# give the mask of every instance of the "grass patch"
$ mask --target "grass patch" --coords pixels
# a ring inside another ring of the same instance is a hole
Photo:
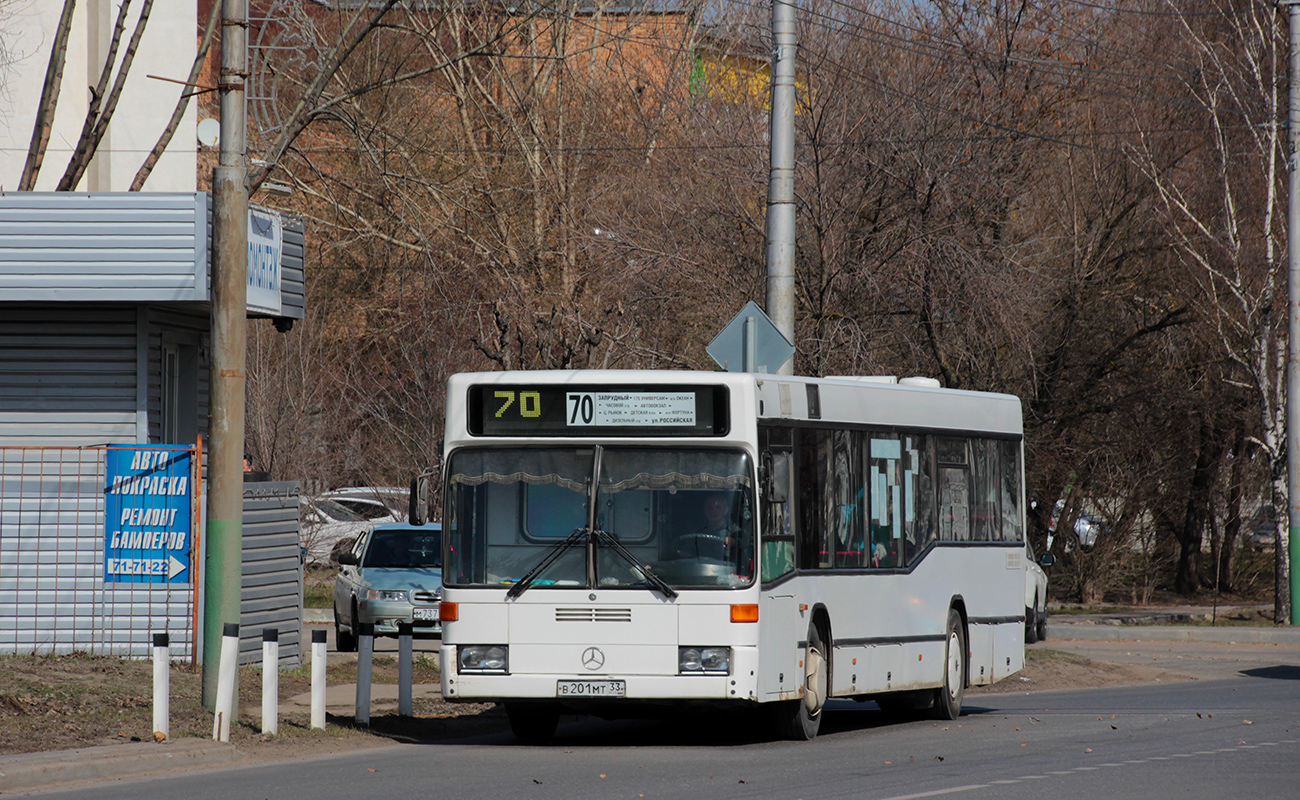
[[[1096,662],[1085,656],[1057,650],[1036,648],[1034,649],[1026,649],[1026,665],[1030,667],[1050,664],[1084,666],[1091,666]]]
[[[151,660],[74,653],[65,655],[0,655],[0,755],[47,751],[134,741],[152,741],[153,679]],[[414,719],[375,715],[371,728],[353,726],[350,718],[331,718],[325,730],[310,728],[309,712],[280,715],[279,736],[270,739],[261,735],[262,670],[247,665],[240,670],[239,702],[240,718],[232,730],[232,742],[241,747],[274,750],[296,745],[318,745],[341,739],[366,740],[427,736],[447,726],[446,720],[462,716],[466,725],[483,724],[483,718],[492,716],[491,705],[450,705],[435,697],[418,699]],[[170,738],[209,738],[212,733],[213,715],[202,707],[202,672],[174,663],[170,672]],[[310,665],[279,672],[279,696],[282,702],[311,691]],[[397,684],[398,668],[396,657],[378,656],[373,661],[372,684]],[[441,679],[433,658],[418,654],[413,661],[413,684],[436,684]],[[356,660],[332,660],[327,669],[328,685],[356,682]]]
[[[318,584],[305,584],[304,589],[304,608],[328,609],[332,607],[333,597],[333,584],[316,583]]]
[[[1054,606],[1049,609],[1050,615],[1111,614],[1131,613],[1137,611],[1137,608],[1130,606],[1107,605],[1103,606],[1088,606],[1073,605],[1058,607]]]

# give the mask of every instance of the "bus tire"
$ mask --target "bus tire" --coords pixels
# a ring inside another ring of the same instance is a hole
[[[356,649],[356,636],[355,629],[344,632],[342,628],[341,621],[337,609],[334,609],[334,616],[335,638],[336,650],[339,652],[354,652]]]
[[[1036,609],[1033,607],[1027,607],[1025,613],[1025,635],[1024,640],[1026,644],[1033,644],[1038,641],[1037,628],[1038,627]]]
[[[555,705],[535,703],[506,703],[505,707],[511,730],[516,737],[525,743],[532,744],[546,743],[552,738],[558,727],[559,709]]]
[[[942,720],[956,720],[960,715],[966,680],[966,671],[967,635],[961,616],[956,609],[949,609],[946,629],[943,685],[934,690],[933,711],[935,718]]]
[[[1042,609],[1036,613],[1036,637],[1038,641],[1045,641],[1047,638],[1047,616],[1045,600]]]
[[[803,690],[801,700],[779,702],[774,709],[777,715],[778,730],[782,737],[797,741],[806,741],[815,738],[819,730],[826,698],[829,690],[829,666],[821,633],[815,623],[810,626],[805,650]]]

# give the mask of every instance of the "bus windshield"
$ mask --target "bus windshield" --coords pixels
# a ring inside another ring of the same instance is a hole
[[[509,586],[528,576],[530,587],[649,587],[656,577],[672,587],[736,587],[751,584],[754,574],[753,485],[750,460],[743,452],[718,449],[588,447],[480,448],[456,450],[448,467],[446,530],[448,550],[443,579],[457,586]],[[622,546],[623,554],[602,541],[606,535]],[[591,476],[599,464],[600,474],[593,491]],[[595,535],[588,535],[588,520],[594,520]]]

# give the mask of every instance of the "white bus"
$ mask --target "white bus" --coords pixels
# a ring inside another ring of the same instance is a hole
[[[932,379],[808,378],[736,373],[667,371],[543,371],[458,374],[449,379],[445,444],[442,693],[447,701],[504,702],[513,732],[526,741],[551,737],[561,712],[633,717],[691,705],[768,710],[784,737],[812,739],[828,698],[872,699],[885,709],[928,709],[941,719],[957,718],[966,686],[993,683],[1022,669],[1024,661],[1025,514],[1020,402],[1014,396],[940,389]]]

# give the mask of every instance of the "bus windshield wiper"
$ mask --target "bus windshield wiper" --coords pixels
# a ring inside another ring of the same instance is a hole
[[[677,597],[678,593],[652,571],[649,566],[639,563],[634,555],[629,551],[610,533],[597,528],[593,533],[596,539],[607,546],[622,558],[649,583],[666,597],[671,599]]]
[[[529,588],[539,575],[556,561],[572,546],[585,541],[589,538],[588,528],[577,528],[568,537],[552,546],[543,559],[512,586],[507,593],[507,598],[516,598]]]

